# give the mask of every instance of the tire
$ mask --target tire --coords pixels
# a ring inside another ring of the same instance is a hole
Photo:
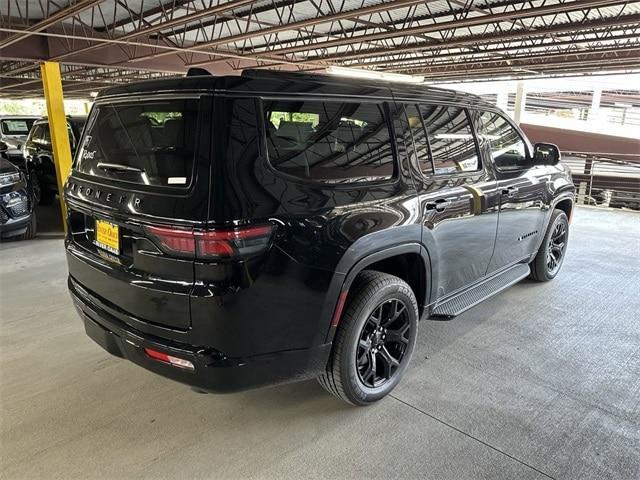
[[[376,402],[391,392],[401,379],[410,361],[415,345],[418,326],[418,308],[415,296],[409,285],[399,278],[388,274],[374,271],[364,271],[355,280],[333,342],[333,349],[324,374],[319,377],[319,383],[329,392],[352,405],[365,406]],[[379,372],[383,378],[376,379]],[[396,361],[397,365],[393,364],[390,359]]]
[[[568,219],[565,213],[556,208],[553,212],[542,243],[534,259],[530,264],[531,270],[530,278],[536,281],[545,282],[553,279],[561,269],[564,259],[569,236],[569,224]],[[557,232],[564,232],[560,234]]]
[[[20,239],[23,240],[33,239],[36,235],[37,231],[37,220],[35,210],[31,215],[31,220],[28,227],[27,228],[26,232],[21,235],[20,234]]]
[[[29,175],[29,184],[31,188],[32,196],[33,196],[35,205],[39,205],[41,198],[41,193],[42,189],[40,183],[39,177],[35,171],[31,171]]]

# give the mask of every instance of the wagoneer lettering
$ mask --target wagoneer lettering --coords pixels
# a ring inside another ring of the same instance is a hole
[[[574,188],[556,145],[531,143],[503,112],[475,96],[428,87],[345,80],[314,75],[246,70],[241,77],[190,76],[114,87],[101,93],[92,108],[66,189],[68,234],[66,240],[70,292],[89,336],[108,352],[202,391],[227,392],[317,377],[326,390],[355,405],[366,405],[381,399],[396,386],[409,364],[416,341],[419,318],[452,317],[527,276],[539,281],[552,280],[561,268],[567,246]]]

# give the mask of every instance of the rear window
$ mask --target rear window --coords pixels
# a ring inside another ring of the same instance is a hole
[[[195,138],[197,128],[198,101],[194,99],[177,99],[174,100],[96,105],[87,123],[80,151],[78,152],[76,170],[87,175],[151,186],[185,186],[190,183],[193,173]]]
[[[8,135],[27,135],[29,132],[34,122],[34,119],[5,119],[0,121],[0,127],[3,134]]]
[[[265,103],[265,119],[269,162],[278,171],[298,178],[333,183],[362,182],[390,179],[394,172],[393,156],[388,125],[382,104],[365,103],[280,100]]]

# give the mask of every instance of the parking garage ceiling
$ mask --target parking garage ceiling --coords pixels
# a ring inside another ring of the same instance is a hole
[[[38,62],[49,59],[61,62],[66,97],[87,97],[91,92],[112,84],[183,73],[191,66],[203,67],[215,74],[235,74],[246,68],[321,71],[333,65],[421,75],[432,81],[581,74],[605,71],[640,71],[640,2],[604,0],[481,0],[387,0],[225,0],[5,0],[0,3],[0,97],[11,98],[41,96]]]

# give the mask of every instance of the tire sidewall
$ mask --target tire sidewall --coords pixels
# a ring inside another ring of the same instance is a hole
[[[560,210],[555,216],[551,222],[544,239],[543,252],[542,258],[543,264],[541,267],[543,267],[545,276],[548,280],[555,278],[562,268],[566,254],[569,238],[569,226],[568,219],[565,213]],[[560,264],[554,272],[550,272],[548,268],[546,259],[549,252],[549,241],[557,225],[562,222],[565,224],[566,234],[565,246],[560,260]]]
[[[350,321],[346,332],[345,347],[341,353],[341,364],[346,367],[341,373],[343,385],[349,385],[347,391],[350,395],[350,401],[358,405],[365,405],[375,402],[389,393],[399,382],[410,362],[416,342],[418,323],[417,304],[412,292],[406,284],[398,283],[399,284],[388,285],[379,290],[361,306],[354,311],[348,309],[346,314],[351,316],[354,321]],[[409,342],[400,366],[391,379],[379,387],[373,388],[364,385],[360,379],[356,365],[357,348],[361,332],[370,315],[379,304],[392,299],[397,299],[403,302],[407,308],[410,324]]]

